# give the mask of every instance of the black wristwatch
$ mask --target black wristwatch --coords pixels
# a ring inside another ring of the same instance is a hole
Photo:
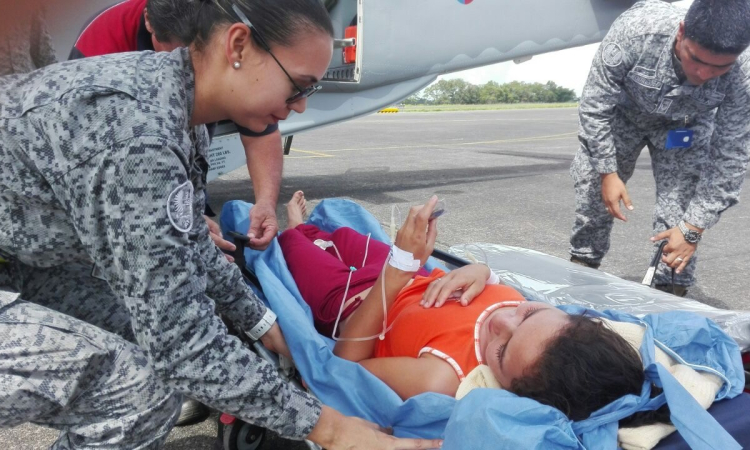
[[[684,236],[686,242],[693,244],[697,244],[701,240],[702,236],[700,232],[693,230],[687,227],[685,221],[681,221],[677,224],[680,230]]]

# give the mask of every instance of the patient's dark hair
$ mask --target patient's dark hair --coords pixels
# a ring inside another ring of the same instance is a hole
[[[574,421],[587,419],[592,413],[626,394],[640,395],[645,377],[641,360],[634,348],[620,336],[600,322],[583,315],[572,315],[568,326],[550,340],[545,350],[537,361],[523,377],[513,381],[509,389],[517,395],[531,398],[541,403],[557,408]],[[619,422],[621,427],[632,427],[657,422],[669,422],[669,409],[665,405],[657,411],[638,413]]]

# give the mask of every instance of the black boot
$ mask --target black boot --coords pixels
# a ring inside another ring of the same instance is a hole
[[[582,259],[575,256],[571,256],[570,261],[576,264],[587,267],[595,269],[599,269],[601,263],[595,263],[588,261]]]
[[[185,426],[199,423],[204,421],[210,416],[210,411],[208,407],[197,401],[189,398],[184,398],[181,408],[180,414],[176,423],[175,426]]]

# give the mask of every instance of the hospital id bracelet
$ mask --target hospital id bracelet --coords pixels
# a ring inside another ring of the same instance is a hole
[[[499,277],[486,262],[480,262],[475,259],[471,253],[467,253],[474,261],[474,263],[479,264],[486,266],[490,270],[490,274],[487,279],[485,285],[497,285],[502,283]]]
[[[405,251],[399,248],[395,245],[392,245],[390,254],[388,260],[388,264],[397,269],[407,272],[417,272],[421,266],[420,260],[414,259],[414,256],[411,252]]]
[[[275,313],[271,309],[267,309],[266,313],[264,315],[261,319],[251,330],[246,332],[247,335],[254,340],[259,340],[265,333],[269,331],[275,322],[277,317]]]
[[[490,270],[490,275],[488,278],[486,282],[487,285],[497,285],[501,283],[499,276],[488,266]]]

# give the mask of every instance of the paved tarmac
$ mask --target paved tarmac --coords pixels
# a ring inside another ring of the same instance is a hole
[[[280,202],[286,202],[297,188],[304,190],[312,208],[321,198],[344,197],[357,201],[385,223],[390,221],[391,205],[398,205],[402,212],[436,194],[446,200],[448,213],[440,219],[438,246],[444,248],[460,243],[491,242],[529,248],[564,258],[568,257],[568,241],[574,215],[573,187],[567,170],[578,145],[576,109],[542,109],[534,110],[379,114],[295,136],[291,154],[286,159]],[[750,202],[742,202],[726,212],[717,226],[707,231],[699,247],[698,282],[687,296],[717,307],[750,310],[750,278],[745,275],[750,267],[750,242],[747,238]],[[611,250],[600,269],[626,279],[641,280],[649,261],[654,185],[648,154],[644,152],[628,188],[636,209],[628,214],[628,223],[617,223],[613,231]],[[55,433],[31,424],[0,431],[0,447],[21,450],[44,449],[54,441]],[[210,184],[212,205],[218,211],[224,202],[231,199],[253,200],[252,188],[245,169],[239,169]],[[173,431],[167,449],[205,450],[214,448],[216,432],[215,420]],[[274,440],[263,448],[306,448]],[[285,211],[281,203],[278,210],[281,222],[285,222]]]

